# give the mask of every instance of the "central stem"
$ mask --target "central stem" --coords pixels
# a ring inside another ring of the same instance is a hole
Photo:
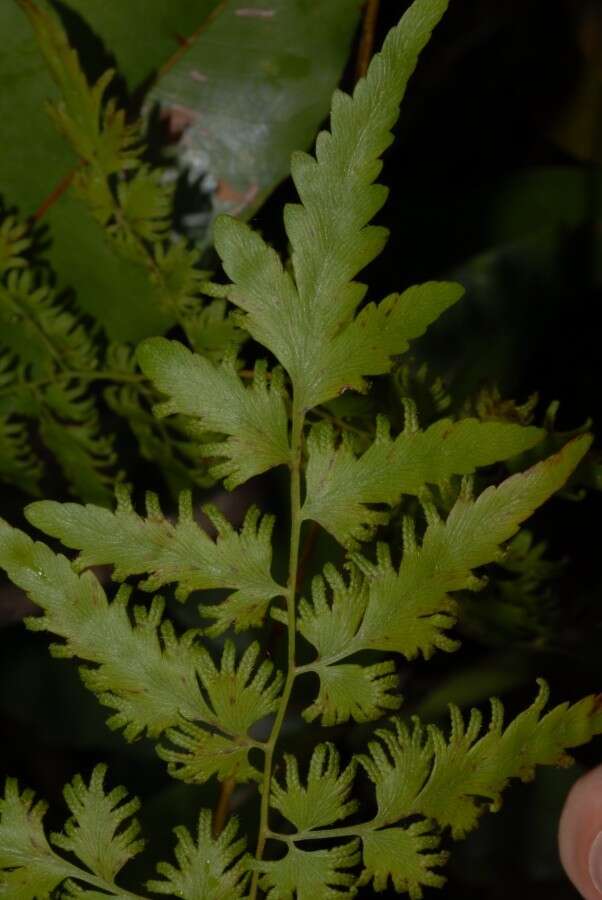
[[[294,400],[292,412],[291,449],[291,485],[290,490],[291,524],[288,581],[286,598],[287,608],[288,654],[286,680],[276,716],[266,748],[262,787],[259,832],[256,853],[256,860],[262,859],[269,830],[269,806],[273,759],[276,746],[286,714],[296,674],[295,660],[296,634],[296,596],[299,556],[301,521],[301,465],[304,415]],[[254,872],[249,900],[255,900],[257,895],[259,872]]]

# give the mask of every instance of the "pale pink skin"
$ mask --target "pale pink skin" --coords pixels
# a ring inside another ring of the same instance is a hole
[[[564,806],[559,825],[559,847],[560,857],[567,874],[577,889],[585,900],[602,900],[602,836],[596,840],[597,836],[602,832],[602,766],[598,766],[578,780],[570,791]],[[597,870],[597,877],[601,890],[596,889],[591,870]]]

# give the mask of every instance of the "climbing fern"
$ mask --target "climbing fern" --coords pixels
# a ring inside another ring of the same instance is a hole
[[[174,777],[195,785],[212,779],[259,784],[256,844],[249,852],[233,817],[217,836],[204,809],[195,835],[178,828],[175,863],[161,863],[145,891],[198,900],[342,898],[365,886],[421,897],[425,887],[442,887],[450,838],[463,838],[486,811],[499,809],[503,790],[512,779],[529,780],[538,765],[566,765],[569,750],[602,731],[602,712],[595,696],[545,711],[549,691],[542,680],[534,702],[505,726],[502,704],[494,698],[486,730],[480,712],[451,707],[449,730],[405,716],[397,669],[401,661],[457,650],[462,598],[483,586],[482,567],[499,562],[524,521],[566,483],[590,447],[589,435],[576,435],[543,459],[538,450],[547,433],[514,417],[440,417],[447,405],[440,386],[431,391],[438,418],[422,428],[407,376],[394,375],[404,403],[403,427],[396,433],[382,416],[360,435],[341,427],[326,405],[346,392],[368,392],[370,377],[389,374],[410,343],[462,296],[459,285],[431,281],[365,304],[367,289],[355,276],[381,252],[388,234],[372,222],[387,194],[376,181],[409,78],[447,0],[416,0],[386,41],[352,95],[335,93],[329,130],[318,135],[315,156],[295,154],[291,172],[301,202],[285,207],[284,223],[292,254],[287,264],[252,228],[225,216],[216,222],[215,238],[225,277],[202,286],[215,303],[237,306],[235,326],[246,330],[266,353],[250,374],[232,349],[225,354],[194,343],[189,298],[199,281],[193,256],[166,237],[167,192],[141,160],[140,134],[105,97],[108,76],[89,89],[60,30],[28,0],[23,0],[65,97],[52,114],[83,160],[75,185],[119,249],[149,269],[196,351],[160,336],[141,343],[135,363],[127,351],[109,347],[101,358],[81,319],[27,269],[27,232],[11,218],[2,225],[3,307],[26,319],[31,330],[17,358],[5,358],[1,378],[31,405],[9,409],[0,433],[7,473],[31,491],[39,485],[40,465],[23,432],[29,407],[40,421],[41,437],[62,460],[64,433],[73,430],[72,472],[94,469],[98,493],[88,505],[38,500],[25,509],[30,524],[79,554],[73,561],[4,522],[0,528],[0,563],[42,612],[28,626],[54,634],[53,654],[78,659],[84,683],[110,711],[109,725],[130,740],[147,734]],[[123,866],[140,850],[135,808],[121,789],[104,790],[105,768],[97,766],[88,783],[78,776],[64,791],[71,816],[62,832],[45,837],[42,805],[10,780],[0,807],[0,897],[139,897],[116,884]],[[280,466],[290,475],[289,565],[282,578],[272,560],[273,517],[252,508],[238,530],[212,506],[205,511],[215,531],[204,530],[188,493],[181,496],[178,516],[167,517],[151,493],[142,512],[120,486],[114,511],[102,507],[113,449],[96,438],[95,400],[84,389],[104,377],[112,381],[105,398],[128,417],[139,440],[159,440],[157,428],[181,431],[191,467],[207,457],[210,475],[230,489]],[[301,681],[314,693],[302,716],[323,726],[365,724],[396,714],[365,737],[361,751],[347,760],[332,741],[316,741],[310,755],[281,754],[283,730]],[[181,602],[198,590],[225,589],[225,598],[199,606],[199,628],[177,633],[157,595],[146,605],[143,598],[170,584]],[[339,551],[300,597],[302,529],[321,529]],[[282,672],[265,644],[270,623],[286,627],[287,651]],[[514,472],[483,488],[479,470],[501,462]],[[113,581],[124,583],[111,598],[91,567],[111,566]],[[384,543],[383,524],[399,521],[400,542]],[[254,641],[243,643],[233,634],[264,626]],[[515,462],[529,452],[539,460],[523,470]],[[122,381],[102,370],[108,359]],[[368,803],[360,772],[373,790]]]

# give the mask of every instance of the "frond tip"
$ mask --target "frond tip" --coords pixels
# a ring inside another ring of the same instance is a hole
[[[541,716],[549,695],[547,685],[540,679],[538,695],[532,705],[518,716],[503,730],[503,705],[495,698],[491,700],[492,714],[488,730],[481,737],[482,715],[473,709],[466,723],[458,707],[450,706],[451,728],[448,738],[434,725],[425,727],[415,718],[412,730],[399,720],[392,720],[393,729],[380,729],[369,746],[369,753],[357,758],[376,787],[379,823],[391,824],[409,816],[420,815],[450,829],[454,838],[461,838],[476,826],[479,816],[487,809],[495,811],[501,806],[501,794],[511,779],[531,780],[537,765],[568,765],[571,761],[567,749],[583,744],[602,731],[602,712],[598,698],[592,695],[571,706],[565,702]]]

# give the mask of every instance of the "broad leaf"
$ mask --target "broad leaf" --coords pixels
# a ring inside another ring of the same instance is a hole
[[[328,111],[331,94],[344,67],[361,6],[354,0],[320,0],[312,5],[284,0],[251,0],[240,6],[226,4],[169,70],[162,74],[150,96],[161,104],[163,112],[187,123],[179,151],[180,164],[189,168],[191,180],[203,177],[217,185],[211,193],[212,209],[246,217],[289,172],[291,151],[309,146]]]
[[[268,384],[266,368],[257,364],[252,385],[245,387],[232,362],[227,360],[219,367],[200,356],[192,353],[183,344],[161,338],[153,338],[144,342],[137,351],[141,369],[169,399],[155,408],[158,416],[178,413],[191,418],[198,432],[218,432],[227,435],[226,441],[204,445],[207,456],[223,457],[227,460],[213,467],[214,477],[224,477],[226,486],[230,489],[252,477],[273,467],[289,462],[288,421],[281,380],[276,371],[272,373],[272,383]]]

